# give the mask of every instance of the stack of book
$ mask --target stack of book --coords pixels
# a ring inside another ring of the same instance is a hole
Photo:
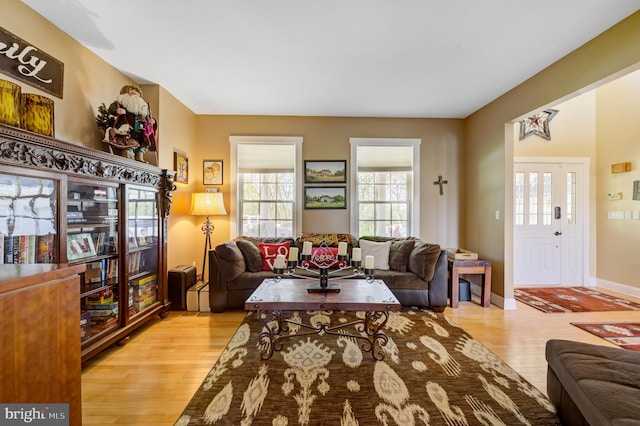
[[[105,289],[85,298],[82,309],[89,314],[92,329],[102,330],[118,322],[118,304],[117,300],[114,300],[114,294],[111,288],[105,288]]]
[[[156,302],[157,298],[157,275],[150,275],[131,281],[132,294],[133,298],[133,305],[136,312],[140,312],[147,308]]]

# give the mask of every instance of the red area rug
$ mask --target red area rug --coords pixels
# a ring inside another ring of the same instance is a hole
[[[572,323],[571,324],[597,336],[609,342],[619,346],[625,349],[640,351],[640,323],[626,323],[622,322],[616,323]]]
[[[584,287],[541,287],[537,288],[518,288],[514,290],[515,299],[544,312],[551,313],[617,311],[640,310],[640,304],[625,299],[599,292],[595,290]]]

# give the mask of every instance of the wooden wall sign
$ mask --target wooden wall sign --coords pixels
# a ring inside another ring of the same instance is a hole
[[[624,163],[619,163],[611,165],[611,173],[620,173],[627,172],[632,170],[631,163],[632,162],[622,162]]]
[[[63,99],[63,86],[64,64],[20,38],[0,27],[0,72],[15,78],[30,85],[38,88],[59,98]]]

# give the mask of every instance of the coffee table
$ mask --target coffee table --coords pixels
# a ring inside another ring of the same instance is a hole
[[[340,284],[341,292],[307,292],[308,279],[265,279],[249,298],[245,301],[245,310],[255,311],[265,327],[258,340],[262,343],[261,360],[270,359],[274,352],[283,349],[282,340],[321,333],[352,337],[364,341],[361,345],[362,350],[371,353],[374,359],[381,360],[385,357],[382,348],[389,340],[382,330],[388,320],[390,311],[399,311],[401,306],[397,299],[382,280],[349,279],[339,280],[332,280],[332,284]],[[307,311],[328,310],[365,311],[364,319],[333,325],[327,323],[305,324],[291,320],[285,312],[290,311]],[[307,331],[294,334],[288,334],[290,324],[294,324]],[[349,331],[350,327],[355,327],[356,334]]]

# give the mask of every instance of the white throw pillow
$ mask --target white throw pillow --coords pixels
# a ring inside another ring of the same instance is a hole
[[[361,254],[363,265],[367,256],[374,256],[374,268],[381,270],[389,270],[389,254],[391,245],[391,241],[382,242],[378,242],[361,239],[359,241],[359,245],[361,249]]]

